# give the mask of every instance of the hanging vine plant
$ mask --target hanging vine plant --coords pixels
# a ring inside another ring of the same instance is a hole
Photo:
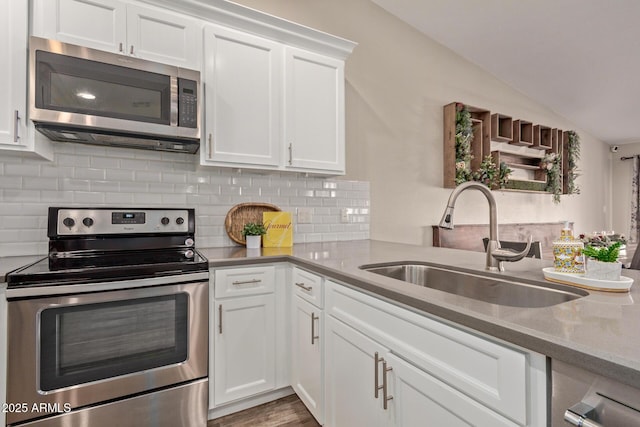
[[[568,165],[567,184],[567,194],[580,194],[580,189],[576,182],[576,180],[579,175],[577,167],[577,163],[580,158],[580,140],[578,134],[573,130],[568,132],[568,137],[567,160]]]
[[[470,180],[472,176],[470,164],[472,158],[471,151],[471,143],[473,140],[473,126],[470,112],[464,104],[458,103],[456,106],[456,122],[455,145],[455,184],[458,185]]]
[[[562,159],[560,155],[555,153],[548,153],[542,158],[540,165],[542,169],[546,171],[547,181],[546,191],[552,193],[554,203],[559,203],[562,192],[562,180],[561,167]]]

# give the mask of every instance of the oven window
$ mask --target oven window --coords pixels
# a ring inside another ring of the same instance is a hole
[[[49,110],[107,117],[170,125],[171,82],[168,76],[150,72],[42,51],[36,51],[36,107]]]
[[[173,295],[75,306],[57,307],[43,310],[40,317],[40,390],[47,391],[183,362],[187,359],[188,313],[188,295],[181,293]]]

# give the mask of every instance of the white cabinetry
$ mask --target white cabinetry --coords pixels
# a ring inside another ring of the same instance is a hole
[[[223,269],[213,271],[214,300],[210,312],[210,344],[213,348],[210,352],[210,377],[210,408],[236,400],[274,389],[277,381],[276,374],[276,298],[274,292],[275,266]]]
[[[205,56],[206,60],[204,79],[206,83],[206,144],[201,151],[204,164],[235,164],[239,166],[259,166],[276,168],[280,161],[280,96],[282,84],[281,76],[283,48],[280,44],[270,40],[215,25],[206,25],[205,30]]]
[[[324,351],[324,318],[321,299],[315,296],[322,296],[322,278],[316,275],[294,267],[293,271],[292,306],[291,375],[290,375],[292,387],[302,401],[320,424],[324,423],[323,355]]]
[[[201,21],[177,13],[117,0],[34,0],[33,21],[33,35],[58,40],[64,42],[113,52],[117,52],[150,60],[192,69],[200,69],[202,49],[202,25]]]
[[[51,159],[53,155],[49,142],[34,138],[33,128],[28,126],[27,117],[26,91],[27,85],[28,19],[28,2],[24,0],[0,0],[0,8],[2,12],[0,16],[0,55],[3,59],[3,63],[0,69],[0,91],[2,95],[0,99],[0,149],[24,152],[33,152],[47,158]]]
[[[285,90],[285,129],[284,140],[287,145],[288,153],[287,168],[331,171],[341,174],[345,173],[344,76],[344,62],[331,58],[299,49],[288,47],[286,51]]]
[[[206,123],[200,162],[205,165],[228,166],[268,170],[287,170],[337,175],[345,173],[344,76],[344,59],[320,54],[245,32],[210,24],[205,27],[204,79],[206,88],[205,111]]]
[[[413,426],[423,425],[426,414],[434,420],[434,425],[517,426],[544,426],[546,422],[546,368],[544,356],[511,348],[366,295],[349,287],[325,281],[326,338],[325,376],[326,398],[326,425],[336,427],[347,426],[364,412],[377,421],[370,425]]]

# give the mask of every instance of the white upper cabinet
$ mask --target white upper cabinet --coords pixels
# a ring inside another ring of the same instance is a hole
[[[3,64],[0,68],[0,120],[0,150],[6,150],[35,153],[51,160],[53,155],[49,141],[42,138],[35,138],[33,127],[28,125],[27,118],[27,95],[26,91],[27,85],[28,19],[28,2],[23,0],[0,0],[0,8],[3,12],[0,16],[0,55],[3,59]]]
[[[331,171],[341,174],[345,174],[344,75],[344,65],[343,61],[295,48],[287,47],[286,53],[285,90],[285,132],[284,139],[287,145],[288,155],[287,168]]]
[[[59,40],[63,42],[114,52],[191,69],[200,69],[202,50],[202,21],[173,12],[145,6],[113,0],[34,0],[33,21],[33,34],[41,37]]]
[[[220,165],[235,164],[240,167],[245,166],[262,166],[268,168],[277,168],[280,161],[280,106],[282,55],[283,49],[280,44],[270,40],[215,25],[206,25],[205,30],[205,42],[206,122],[205,145],[201,155],[204,164]]]

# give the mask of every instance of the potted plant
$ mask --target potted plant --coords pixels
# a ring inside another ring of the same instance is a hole
[[[259,223],[249,222],[244,225],[242,232],[242,234],[245,238],[247,248],[250,249],[261,248],[261,239],[262,235],[266,234],[266,230],[263,224]]]
[[[620,280],[622,264],[618,259],[619,255],[619,251],[622,244],[621,242],[616,242],[608,246],[597,247],[589,244],[582,251],[585,258],[585,277],[601,280],[609,280],[616,281]]]

